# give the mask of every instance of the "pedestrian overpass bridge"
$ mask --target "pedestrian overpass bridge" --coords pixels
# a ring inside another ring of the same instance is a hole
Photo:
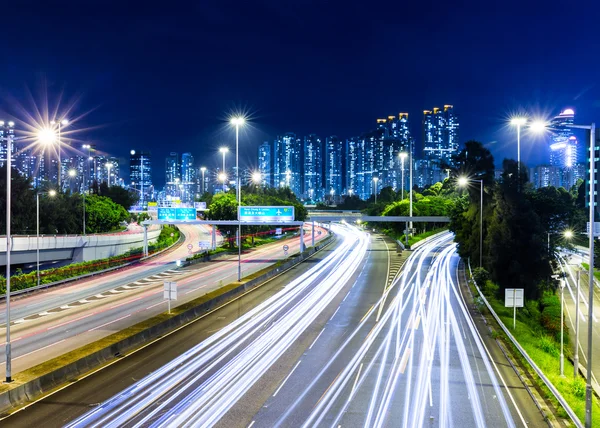
[[[307,221],[332,222],[340,222],[343,220],[347,222],[355,222],[359,220],[361,222],[415,222],[413,223],[424,222],[447,223],[451,221],[448,217],[440,216],[371,216],[363,214],[359,211],[343,210],[324,210],[322,211],[309,211]]]

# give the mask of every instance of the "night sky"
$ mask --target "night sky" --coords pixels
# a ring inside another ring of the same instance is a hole
[[[81,117],[70,127],[75,143],[92,142],[108,153],[126,159],[130,149],[152,150],[156,184],[164,182],[164,157],[171,151],[194,153],[198,165],[215,166],[219,161],[218,147],[224,144],[234,148],[234,133],[226,121],[231,112],[242,111],[252,120],[241,136],[241,166],[256,166],[256,148],[261,142],[282,133],[353,136],[374,128],[376,118],[408,111],[418,149],[421,145],[422,110],[453,103],[461,121],[460,140],[477,139],[489,145],[499,166],[503,157],[516,157],[515,131],[505,125],[511,114],[520,111],[549,116],[568,106],[575,109],[577,123],[600,122],[600,31],[596,17],[600,14],[600,2],[580,1],[492,2],[365,2],[281,1],[197,1],[194,6],[178,2],[145,3],[144,8],[123,3],[87,5],[53,3],[51,12],[33,2],[24,10],[3,10],[0,91],[2,116],[23,119],[23,110],[34,114],[32,99],[42,111],[46,104],[68,112],[69,117]],[[522,159],[529,164],[548,162],[543,140],[525,135],[522,142]]]

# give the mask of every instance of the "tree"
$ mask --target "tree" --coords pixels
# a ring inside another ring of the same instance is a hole
[[[31,181],[25,178],[16,170],[12,168],[11,175],[11,234],[24,234],[35,233],[36,225],[36,211],[35,192],[31,185]],[[1,233],[6,234],[6,175],[7,171],[6,166],[0,167],[0,227]]]
[[[212,199],[207,216],[207,219],[212,220],[237,220],[237,200],[235,195],[231,193],[221,193],[215,195]],[[219,226],[219,229],[232,237],[235,236],[236,226]],[[229,239],[230,248],[234,246],[233,240]]]
[[[546,246],[546,234],[540,218],[533,208],[532,203],[519,185],[524,177],[518,177],[517,164],[515,160],[504,160],[503,165],[504,172],[501,180],[494,193],[494,205],[490,220],[485,249],[486,261],[492,279],[503,289],[510,287],[524,288],[526,297],[530,299],[537,299],[541,294],[540,283],[548,278],[551,273],[549,258]]]
[[[125,221],[129,218],[129,214],[123,206],[115,203],[107,197],[95,195],[88,195],[86,198],[86,230],[91,233],[100,233],[107,232],[118,229],[121,222]]]
[[[139,201],[139,193],[133,190],[128,190],[120,186],[108,186],[107,182],[102,182],[99,187],[97,194],[110,198],[115,203],[120,205],[127,210],[128,210]]]

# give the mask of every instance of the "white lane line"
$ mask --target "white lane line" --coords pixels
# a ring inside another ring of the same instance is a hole
[[[150,309],[164,303],[166,301],[162,301],[160,302],[159,302],[146,308],[146,310]]]
[[[251,428],[255,423],[257,421],[253,420],[248,426],[247,428]]]
[[[88,330],[89,331],[93,331],[101,328],[113,323],[129,317],[132,315],[130,314],[127,315],[122,317],[121,317],[106,323],[96,327]]]
[[[324,327],[312,343],[308,349],[310,350],[317,341],[324,331],[325,329]]]
[[[298,366],[301,362],[301,360],[298,361],[298,362],[291,371],[273,395],[274,398],[279,392]]]
[[[340,306],[338,306],[338,307],[330,319],[330,321],[332,320],[339,310],[340,308]]]
[[[200,286],[190,290],[186,292],[184,293],[187,294],[188,294],[198,290],[199,289],[204,287],[208,284],[202,284],[204,285],[200,285]]]
[[[356,388],[357,383],[360,376],[361,370],[362,372],[363,363],[361,363],[358,370],[357,375],[354,382],[348,401],[350,401],[353,395]]]
[[[62,340],[55,342],[51,344],[35,350],[25,354],[21,355],[17,357],[13,357],[12,359],[13,361],[24,357],[30,355],[34,353],[48,348],[52,346],[54,346],[65,341],[66,341],[66,339],[62,339]],[[5,362],[1,362],[0,365],[3,364],[7,363],[4,361]]]

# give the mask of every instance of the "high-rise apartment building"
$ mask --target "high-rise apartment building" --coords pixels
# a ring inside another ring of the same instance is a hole
[[[180,198],[181,195],[181,191],[180,187],[181,183],[181,168],[179,158],[179,154],[176,152],[171,152],[165,161],[165,191],[167,197],[171,197]]]
[[[8,148],[8,142],[10,138],[11,144],[11,162],[15,163],[16,159],[15,157],[16,153],[14,139],[14,123],[10,122],[0,121],[0,166],[4,166],[7,160]]]
[[[181,200],[188,203],[193,202],[195,195],[194,189],[196,181],[196,173],[197,171],[194,165],[194,158],[192,154],[188,152],[189,153],[183,153],[181,159],[181,186],[182,184]]]
[[[441,164],[453,165],[453,156],[458,153],[459,141],[458,142],[459,123],[451,105],[445,105],[443,110],[436,107],[432,110],[425,110],[423,118],[423,151],[425,159],[436,161]]]
[[[129,173],[130,175],[130,186],[140,192],[140,205],[143,205],[153,198],[154,194],[154,189],[152,183],[151,152],[137,152],[133,149],[130,153]]]
[[[262,186],[273,186],[273,164],[272,149],[271,145],[267,140],[259,146],[258,151],[258,171],[260,172],[262,179]]]
[[[341,195],[343,191],[343,142],[336,136],[331,136],[326,139],[325,147],[324,168],[325,185],[324,190],[325,194]]]
[[[323,151],[323,146],[322,141],[316,134],[311,134],[304,138],[303,149],[303,155],[301,163],[302,167],[302,176],[303,188],[302,192],[304,200],[315,201],[323,200],[323,167],[322,163]]]
[[[302,194],[301,164],[302,154],[302,140],[298,138],[295,133],[287,133],[283,136],[278,136],[274,142],[273,148],[274,170],[274,185],[281,187],[289,187],[297,196]]]

